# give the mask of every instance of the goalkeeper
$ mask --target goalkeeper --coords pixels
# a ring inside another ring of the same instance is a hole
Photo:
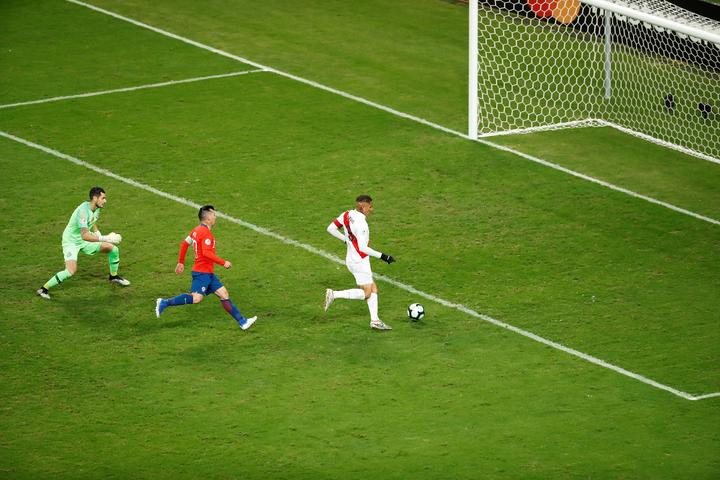
[[[123,238],[115,232],[103,236],[97,226],[100,213],[107,201],[105,191],[100,187],[92,187],[89,192],[89,201],[85,201],[75,209],[63,233],[62,240],[62,246],[66,268],[52,276],[36,293],[42,298],[50,299],[49,290],[65,281],[77,272],[77,259],[80,252],[92,256],[99,252],[108,253],[109,272],[109,281],[124,286],[130,285],[129,281],[118,275],[120,257],[118,245]]]

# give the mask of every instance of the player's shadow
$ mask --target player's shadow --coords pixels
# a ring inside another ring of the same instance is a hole
[[[134,326],[139,327],[135,331],[141,334],[152,334],[163,330],[187,327],[193,322],[193,320],[181,319],[182,320],[165,321],[161,318],[159,319],[153,316],[152,321],[151,320],[139,322]]]
[[[65,318],[107,335],[118,340],[122,340],[134,337],[153,335],[169,329],[192,329],[199,318],[190,318],[186,315],[181,315],[170,321],[167,315],[157,318],[154,311],[154,302],[148,302],[141,306],[134,303],[131,298],[123,298],[122,292],[115,286],[109,284],[107,292],[88,295],[80,288],[68,285],[62,293],[52,300],[64,313]]]

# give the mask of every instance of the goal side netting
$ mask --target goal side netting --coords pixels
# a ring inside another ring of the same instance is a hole
[[[471,138],[581,126],[611,126],[640,137],[716,162],[720,160],[720,22],[693,13],[662,0],[470,0],[470,49],[468,134]]]

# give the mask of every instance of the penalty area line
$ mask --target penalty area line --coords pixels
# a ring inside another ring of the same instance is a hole
[[[254,73],[265,72],[268,70],[262,69],[254,69],[213,75],[161,82],[130,87],[126,87],[114,89],[62,96],[41,99],[0,105],[0,109],[4,109],[22,106],[48,103],[71,99],[91,97],[110,94],[141,90],[197,82],[208,80],[232,77]]]
[[[593,364],[610,370],[643,383],[685,399],[693,401],[716,397],[720,397],[720,392],[696,395],[691,394],[661,383],[566,346],[509,324],[480,313],[461,304],[452,302],[425,292],[387,276],[374,273],[374,278],[442,305],[459,311],[497,326],[508,330],[555,349],[569,354]],[[151,186],[117,174],[109,170],[94,165],[67,154],[16,136],[0,130],[0,136],[93,171],[121,182],[187,206],[199,209],[201,205],[190,200],[162,191]],[[304,249],[309,252],[327,259],[337,264],[344,265],[344,261],[337,256],[308,244],[300,242],[265,228],[218,211],[218,216],[239,225],[292,246]]]
[[[179,41],[237,61],[271,73],[276,74],[366,105],[386,112],[396,116],[422,124],[437,130],[469,140],[474,140],[465,134],[444,126],[341,90],[265,65],[211,46],[105,9],[79,0],[65,0],[70,3],[90,9]],[[542,165],[630,196],[646,201],[715,225],[720,225],[720,220],[705,216],[671,204],[589,176],[522,152],[518,150],[479,138],[474,141],[492,148],[504,151],[538,164]]]

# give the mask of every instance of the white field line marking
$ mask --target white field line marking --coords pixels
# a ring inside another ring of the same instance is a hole
[[[560,123],[543,125],[544,126],[520,128],[484,133],[478,135],[479,138],[489,138],[497,136],[503,136],[519,134],[524,134],[541,132],[553,130],[572,128],[583,128],[595,126],[600,126],[595,119],[588,118],[588,119],[564,122]]]
[[[714,393],[713,393],[701,395],[693,396],[695,397],[691,400],[700,400],[708,398],[719,397],[720,397],[720,392],[716,392]]]
[[[147,24],[99,7],[77,0],[65,0],[71,3],[79,5],[130,23],[191,45],[211,52],[252,66],[256,68],[268,71],[312,86],[344,97],[410,120],[424,124],[433,128],[466,138],[466,135],[448,128],[391,108],[325,85],[273,68],[210,46]]]
[[[656,138],[651,136],[612,122],[598,119],[597,122],[603,125],[611,127],[623,132],[664,147],[676,150],[681,152],[713,163],[720,164],[720,159],[716,158],[712,156],[674,143]]]
[[[229,73],[183,79],[130,87],[84,93],[20,102],[9,104],[0,105],[0,109],[12,108],[20,106],[40,104],[72,99],[90,97],[109,94],[133,91],[189,83],[222,78],[233,77],[248,74],[267,71],[263,69],[254,69]]]
[[[654,387],[671,393],[687,400],[698,400],[711,397],[720,396],[720,392],[698,395],[690,394],[614,365],[592,356],[539,336],[535,334],[480,313],[467,307],[421,291],[412,286],[398,281],[384,275],[375,274],[375,278],[395,286],[406,291],[454,309],[516,333],[553,348],[575,356],[601,367],[606,368]],[[74,157],[5,132],[0,130],[0,136],[12,140],[104,175],[116,180],[176,202],[198,209],[201,205],[184,198],[170,194],[143,183],[119,175]],[[271,237],[284,243],[297,247],[341,265],[345,262],[338,257],[325,251],[282,235],[265,228],[218,211],[219,216],[263,235]]]
[[[718,164],[720,164],[720,159],[716,158],[712,156],[668,141],[662,140],[615,123],[600,119],[588,118],[588,119],[551,124],[535,127],[521,128],[480,134],[478,138],[491,138],[491,137],[533,133],[554,130],[570,128],[607,127],[611,127],[630,135],[635,136],[649,142],[669,148],[697,158]]]
[[[569,169],[528,154],[524,153],[512,148],[478,139],[478,142],[491,146],[497,149],[505,151],[520,156],[529,160],[569,174],[585,180],[628,195],[669,209],[716,225],[720,225],[720,220],[705,216],[660,200],[629,190],[590,176]]]
[[[259,69],[268,71],[335,94],[392,114],[462,138],[469,139],[468,135],[415,116],[399,111],[392,108],[340,90],[279,70],[178,35],[87,3],[77,0],[65,0],[71,3],[79,5],[113,17],[160,34],[217,54],[229,58],[251,65]],[[612,184],[521,152],[483,139],[477,139],[479,143],[514,154],[531,161],[557,170],[631,196],[713,224],[720,225],[720,221],[632,191]]]

